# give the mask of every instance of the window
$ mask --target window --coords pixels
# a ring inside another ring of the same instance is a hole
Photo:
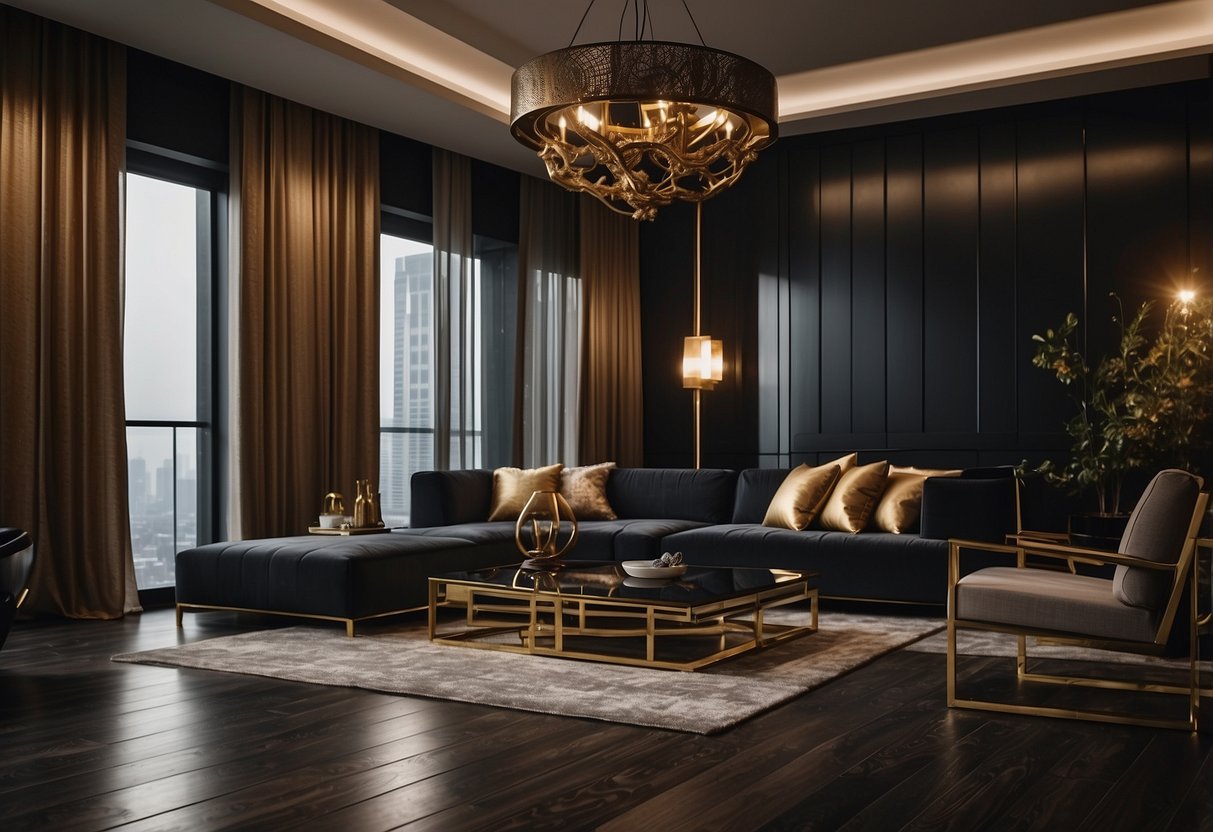
[[[428,380],[431,374],[433,347],[433,323],[429,301],[433,290],[433,252],[430,243],[396,234],[383,233],[380,239],[380,404],[381,419],[380,476],[381,510],[386,525],[405,525],[409,514],[409,479],[415,471],[432,469],[434,462],[433,390]]]
[[[163,178],[163,169],[170,163],[138,162],[151,154],[141,153],[128,161],[126,180],[124,360],[131,538],[138,588],[171,587],[175,582],[174,563],[176,552],[213,540],[213,464],[212,297],[215,284],[214,228],[217,190],[188,180],[210,178],[211,170],[181,177],[184,181]]]
[[[407,525],[410,499],[409,482],[413,473],[435,467],[435,384],[434,257],[427,226],[384,213],[380,255],[380,398],[381,422],[380,473],[381,508],[387,525]],[[468,419],[452,412],[452,445],[463,438],[472,452],[464,461],[470,467],[496,467],[508,464],[511,456],[517,298],[517,245],[476,236],[471,286],[464,296],[469,306],[459,348],[452,348],[452,361],[461,361],[470,375],[464,389],[472,391],[464,403],[472,409]],[[453,412],[459,407],[457,399],[452,402]]]

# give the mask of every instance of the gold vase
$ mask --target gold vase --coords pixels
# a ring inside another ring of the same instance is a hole
[[[578,525],[573,513],[564,497],[558,491],[535,491],[529,498],[519,516],[515,526],[515,541],[519,550],[526,559],[522,565],[524,569],[550,569],[558,567],[560,558],[573,548],[578,536]],[[560,546],[562,524],[566,520],[571,531],[566,541]]]

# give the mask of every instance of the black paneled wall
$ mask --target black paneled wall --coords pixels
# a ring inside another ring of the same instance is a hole
[[[735,188],[704,205],[704,330],[725,342],[726,380],[703,396],[705,466],[789,465],[859,449],[863,458],[933,465],[999,464],[1056,455],[1067,446],[1061,427],[1072,411],[1060,383],[1031,365],[1032,335],[1060,322],[1069,310],[1080,315],[1090,353],[1099,354],[1115,342],[1113,290],[1131,307],[1148,297],[1167,302],[1182,282],[1212,290],[1210,252],[1213,182],[1209,84],[1197,82],[839,133],[786,138],[761,156]],[[694,209],[675,205],[642,229],[647,461],[652,465],[691,465],[691,398],[677,377],[681,337],[690,332]]]

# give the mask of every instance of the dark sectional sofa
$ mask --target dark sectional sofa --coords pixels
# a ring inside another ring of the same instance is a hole
[[[654,558],[666,551],[681,551],[691,564],[801,569],[816,572],[821,597],[937,605],[945,603],[948,538],[999,541],[1018,526],[1015,481],[1009,471],[984,469],[965,472],[962,476],[931,478],[925,481],[920,528],[917,534],[774,529],[760,525],[769,503],[786,475],[787,469],[616,469],[607,480],[607,496],[618,520],[581,520],[578,544],[568,560],[618,561]],[[187,609],[231,609],[278,613],[343,621],[352,635],[356,621],[414,609],[427,603],[428,576],[518,562],[512,522],[486,522],[492,497],[492,471],[483,470],[419,472],[412,477],[411,527],[376,536],[306,536],[209,544],[179,553],[176,560],[178,618]],[[969,557],[966,566],[975,569],[988,563]]]

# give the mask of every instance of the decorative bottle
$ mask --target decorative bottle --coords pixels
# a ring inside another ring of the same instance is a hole
[[[369,484],[369,480],[356,480],[356,496],[354,504],[353,523],[353,528],[365,528],[372,524],[370,520],[370,502],[367,498],[367,493]]]

